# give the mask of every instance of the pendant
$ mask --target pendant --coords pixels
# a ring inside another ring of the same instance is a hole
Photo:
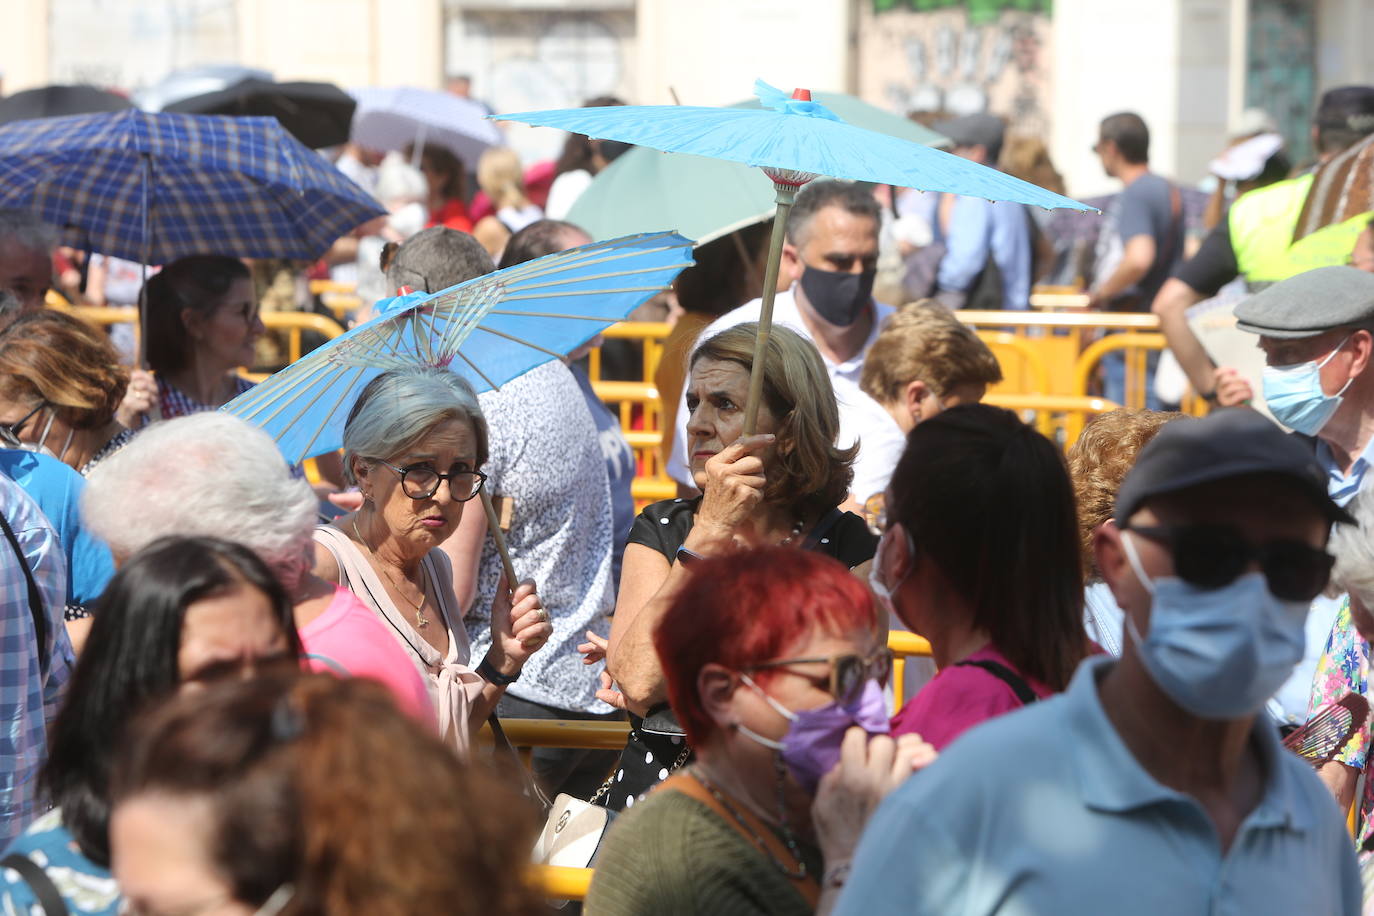
[[[423,615],[422,611],[417,609],[416,623],[417,629],[425,629],[429,624],[429,620]]]

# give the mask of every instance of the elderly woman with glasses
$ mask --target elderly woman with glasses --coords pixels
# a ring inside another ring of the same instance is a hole
[[[883,685],[891,661],[871,593],[842,563],[815,552],[772,546],[706,559],[696,565],[659,620],[653,637],[671,702],[697,755],[694,763],[667,779],[616,821],[599,851],[586,909],[604,916],[670,911],[680,914],[807,914],[826,911],[842,886],[860,833],[882,797],[935,754],[917,735],[889,738]]]
[[[517,679],[526,660],[548,640],[553,628],[531,581],[499,585],[491,610],[492,646],[480,663],[471,668],[462,610],[452,588],[453,576],[449,558],[439,547],[456,529],[468,501],[478,495],[486,477],[479,470],[488,455],[487,427],[473,390],[462,378],[443,368],[417,368],[391,370],[374,378],[363,390],[349,415],[343,436],[346,478],[361,490],[362,508],[316,529],[316,575],[350,589],[384,621],[424,675],[437,708],[441,733],[464,753],[470,737],[494,709],[506,687]]]

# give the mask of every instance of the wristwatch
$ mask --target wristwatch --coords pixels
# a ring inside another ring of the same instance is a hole
[[[510,675],[504,675],[497,671],[485,655],[483,659],[476,668],[476,673],[485,680],[497,686],[507,686],[517,681],[520,676],[520,672]]]
[[[705,559],[704,556],[684,546],[680,546],[677,551],[675,557],[677,563],[685,568]]]

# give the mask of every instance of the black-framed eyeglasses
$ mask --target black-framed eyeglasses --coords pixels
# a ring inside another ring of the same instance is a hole
[[[855,653],[818,657],[806,657],[785,659],[759,663],[742,669],[747,672],[770,668],[788,667],[801,664],[824,663],[829,665],[827,691],[838,700],[847,701],[856,697],[866,681],[875,679],[885,683],[891,671],[893,655],[890,649],[885,647],[866,657]]]
[[[0,424],[0,443],[9,448],[19,448],[22,444],[21,434],[25,427],[32,418],[47,406],[47,401],[42,401],[26,415],[15,423],[6,425]]]
[[[1281,599],[1293,601],[1311,601],[1321,593],[1328,583],[1335,558],[1326,551],[1297,540],[1277,540],[1257,545],[1245,539],[1236,527],[1216,525],[1188,525],[1184,526],[1132,526],[1127,529],[1168,547],[1173,555],[1175,572],[1185,582],[1203,589],[1215,589],[1230,584],[1254,562],[1258,562],[1272,594]]]
[[[400,478],[402,491],[413,500],[427,499],[436,493],[441,481],[448,480],[452,498],[459,502],[468,501],[478,494],[487,478],[484,473],[459,468],[457,464],[453,465],[447,473],[440,473],[430,464],[419,464],[400,467],[377,458],[378,463],[383,464],[397,473]]]

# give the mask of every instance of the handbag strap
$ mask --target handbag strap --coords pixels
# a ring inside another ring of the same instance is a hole
[[[789,849],[770,827],[742,806],[730,812],[707,787],[688,770],[676,773],[658,787],[655,791],[676,791],[705,805],[742,837],[749,846],[757,848],[762,844],[762,850],[778,862],[785,862],[796,854]],[[821,890],[815,876],[808,870],[800,877],[788,877],[792,884],[807,901],[813,910],[818,906]]]
[[[1024,678],[1008,667],[992,660],[983,659],[981,660],[967,660],[955,663],[955,666],[980,668],[1002,681],[1011,689],[1023,705],[1028,705],[1037,701],[1039,697],[1032,689]]]
[[[0,860],[0,867],[10,868],[17,872],[29,886],[39,904],[47,916],[68,916],[69,911],[61,894],[43,869],[22,853],[15,852]]]
[[[545,812],[552,807],[552,803],[539,786],[505,733],[497,715],[493,711],[487,720],[498,749],[503,749],[510,757],[524,783],[524,794],[533,801],[541,805]]]
[[[5,517],[4,513],[0,511],[0,527],[11,547],[23,572],[27,587],[28,601],[36,637],[40,673],[45,677],[49,668],[50,660],[47,650],[48,640],[48,623],[41,592],[16,536]]]

